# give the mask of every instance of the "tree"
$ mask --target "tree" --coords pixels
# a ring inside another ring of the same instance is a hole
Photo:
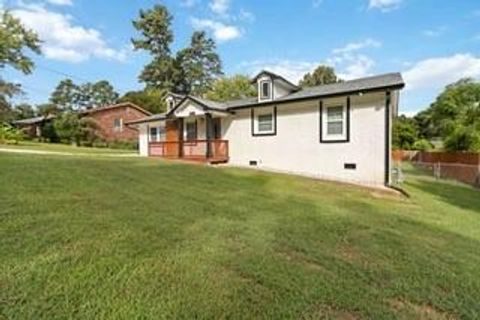
[[[440,136],[444,139],[446,149],[459,151],[466,150],[477,150],[477,141],[480,131],[480,83],[472,79],[466,78],[449,85],[444,90],[424,113],[416,119],[419,127],[427,127],[432,128],[435,130],[426,130],[427,138],[432,138],[432,135]]]
[[[25,28],[18,19],[14,18],[9,12],[0,10],[0,70],[4,69],[6,65],[20,71],[26,75],[32,72],[34,65],[33,61],[25,54],[25,49],[29,49],[35,53],[40,54],[39,41],[38,36],[32,31]],[[11,120],[13,115],[9,101],[9,98],[21,92],[20,86],[4,81],[0,75],[0,122]]]
[[[30,104],[24,103],[15,106],[13,110],[14,115],[14,119],[18,120],[23,119],[31,118],[35,116],[35,112],[33,108]]]
[[[57,106],[57,105],[50,103],[45,103],[36,106],[38,116],[42,116],[57,115],[61,113],[62,111]]]
[[[1,18],[0,23],[0,69],[3,69],[7,64],[25,74],[31,73],[34,66],[33,61],[25,54],[24,50],[28,49],[40,55],[39,39],[36,33],[25,28],[18,19],[14,18],[7,10],[0,13]]]
[[[449,151],[463,151],[480,152],[480,130],[471,126],[457,126],[447,135],[444,141],[444,148]]]
[[[88,83],[84,84],[79,87],[79,92],[78,103],[80,107],[89,109],[95,107],[100,107],[113,104],[117,102],[119,95],[108,81],[104,80],[94,83]]]
[[[181,84],[182,73],[178,64],[177,60],[170,57],[159,57],[154,59],[144,67],[139,77],[140,81],[145,82],[147,89],[153,89],[170,91],[181,92],[185,92],[185,85]]]
[[[119,100],[119,102],[130,102],[135,104],[153,113],[160,113],[165,112],[167,108],[166,103],[164,98],[167,92],[165,90],[149,89],[138,91],[132,91],[128,92],[122,96]]]
[[[147,87],[152,88],[171,90],[175,88],[178,78],[178,70],[175,61],[171,56],[170,46],[174,40],[171,24],[173,18],[166,7],[162,5],[155,5],[153,8],[146,11],[140,10],[139,16],[137,20],[132,21],[134,28],[142,34],[137,38],[131,40],[135,50],[144,50],[148,52],[152,55],[152,61],[145,66],[139,78],[141,81],[146,83]]]
[[[78,145],[83,142],[90,146],[97,138],[98,125],[94,119],[88,117],[80,118],[78,114],[74,112],[70,111],[66,111],[56,118],[53,122],[54,129],[56,134],[62,142],[69,143],[74,143]]]
[[[308,73],[304,75],[303,79],[299,81],[299,86],[304,87],[309,87],[327,84],[336,83],[341,81],[336,75],[334,69],[328,66],[320,65],[312,73]]]
[[[215,101],[220,101],[220,102],[256,96],[256,89],[251,83],[250,79],[246,76],[242,75],[235,75],[231,77],[225,77],[218,79],[214,82],[212,88],[205,94],[206,98]]]
[[[135,29],[141,32],[141,37],[131,40],[135,50],[142,49],[150,52],[153,56],[160,57],[167,57],[170,53],[170,46],[173,41],[173,33],[171,29],[171,24],[173,18],[166,7],[162,5],[155,5],[152,9],[145,11],[140,9],[139,18],[132,22]]]
[[[81,97],[81,90],[79,86],[74,83],[71,79],[65,79],[61,80],[52,93],[50,97],[50,103],[56,106],[59,110],[66,111],[70,111],[74,110],[79,109],[79,104]]]
[[[392,131],[392,144],[394,149],[399,149],[408,150],[412,149],[414,144],[417,139],[418,135],[416,128],[415,123],[412,119],[404,116],[400,116],[394,119]]]
[[[177,59],[182,72],[182,79],[184,79],[185,85],[185,93],[191,93],[195,95],[203,95],[211,88],[215,79],[222,74],[222,68],[219,55],[215,52],[216,48],[214,40],[208,37],[204,31],[197,31],[192,34],[190,46],[178,52]]]

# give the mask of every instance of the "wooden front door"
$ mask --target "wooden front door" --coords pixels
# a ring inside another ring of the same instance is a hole
[[[166,121],[166,135],[165,156],[168,157],[178,157],[179,155],[179,137],[177,121],[173,120],[169,120],[171,121]]]

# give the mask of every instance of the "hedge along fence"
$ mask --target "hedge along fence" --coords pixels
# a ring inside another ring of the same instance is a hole
[[[426,152],[414,151],[394,150],[392,156],[393,160],[398,162],[405,161],[410,161],[415,164],[431,170],[435,177],[440,178],[454,179],[465,183],[480,187],[480,153],[464,152]]]

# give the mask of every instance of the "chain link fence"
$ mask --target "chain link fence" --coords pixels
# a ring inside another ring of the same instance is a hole
[[[413,162],[414,165],[421,167],[425,169],[429,170],[436,179],[450,179],[460,181],[475,186],[480,187],[480,165],[474,165],[455,163],[445,163],[439,162],[435,163],[423,162]]]
[[[423,152],[413,151],[395,150],[392,155],[395,162],[409,161],[414,165],[425,169],[431,172],[434,177],[438,179],[451,179],[472,185],[480,188],[480,154],[476,153],[456,152]],[[397,178],[402,179],[401,175]]]

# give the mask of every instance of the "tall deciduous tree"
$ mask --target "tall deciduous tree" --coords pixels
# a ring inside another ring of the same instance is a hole
[[[36,33],[25,28],[18,19],[14,18],[8,11],[0,12],[0,69],[8,65],[26,74],[31,73],[34,66],[33,62],[25,53],[25,49],[29,49],[35,53],[40,54],[39,39]]]
[[[143,82],[149,87],[153,88],[170,90],[174,89],[178,78],[178,74],[175,61],[171,56],[171,51],[170,47],[174,39],[173,33],[171,27],[173,17],[165,6],[156,4],[153,8],[145,11],[141,10],[137,19],[133,21],[133,26],[140,34],[140,36],[131,40],[135,50],[144,50],[150,53],[152,57],[152,61],[145,66],[139,78]]]
[[[299,81],[299,86],[304,87],[309,87],[339,82],[341,81],[337,76],[333,68],[328,66],[320,65],[312,73],[308,73],[304,75],[303,79]]]
[[[222,74],[222,69],[220,57],[216,52],[216,45],[213,39],[209,38],[204,31],[197,31],[192,34],[190,46],[178,52],[177,57],[182,73],[183,79],[185,83],[185,89],[186,93],[191,93],[197,95],[204,95],[211,87],[216,78]]]
[[[50,99],[50,103],[54,104],[58,109],[63,110],[74,110],[79,109],[79,102],[81,98],[81,94],[80,87],[74,83],[71,79],[65,79],[59,82],[59,83],[51,94]]]
[[[212,87],[206,94],[206,98],[215,101],[220,101],[220,102],[256,96],[256,89],[251,83],[250,79],[246,76],[242,75],[235,75],[231,77],[223,77],[218,79],[214,82]]]
[[[33,61],[26,55],[25,51],[29,49],[35,53],[40,54],[39,40],[37,35],[32,31],[25,28],[18,19],[14,18],[8,11],[0,11],[0,70],[4,69],[6,65],[20,71],[26,75],[32,72],[34,65]],[[12,116],[12,112],[9,100],[12,96],[21,93],[20,86],[5,81],[0,75],[0,122],[10,120]]]
[[[113,104],[117,102],[119,95],[115,90],[113,86],[106,80],[102,80],[95,83],[85,83],[79,87],[79,97],[78,102],[81,107],[85,108],[89,108],[100,107]]]

